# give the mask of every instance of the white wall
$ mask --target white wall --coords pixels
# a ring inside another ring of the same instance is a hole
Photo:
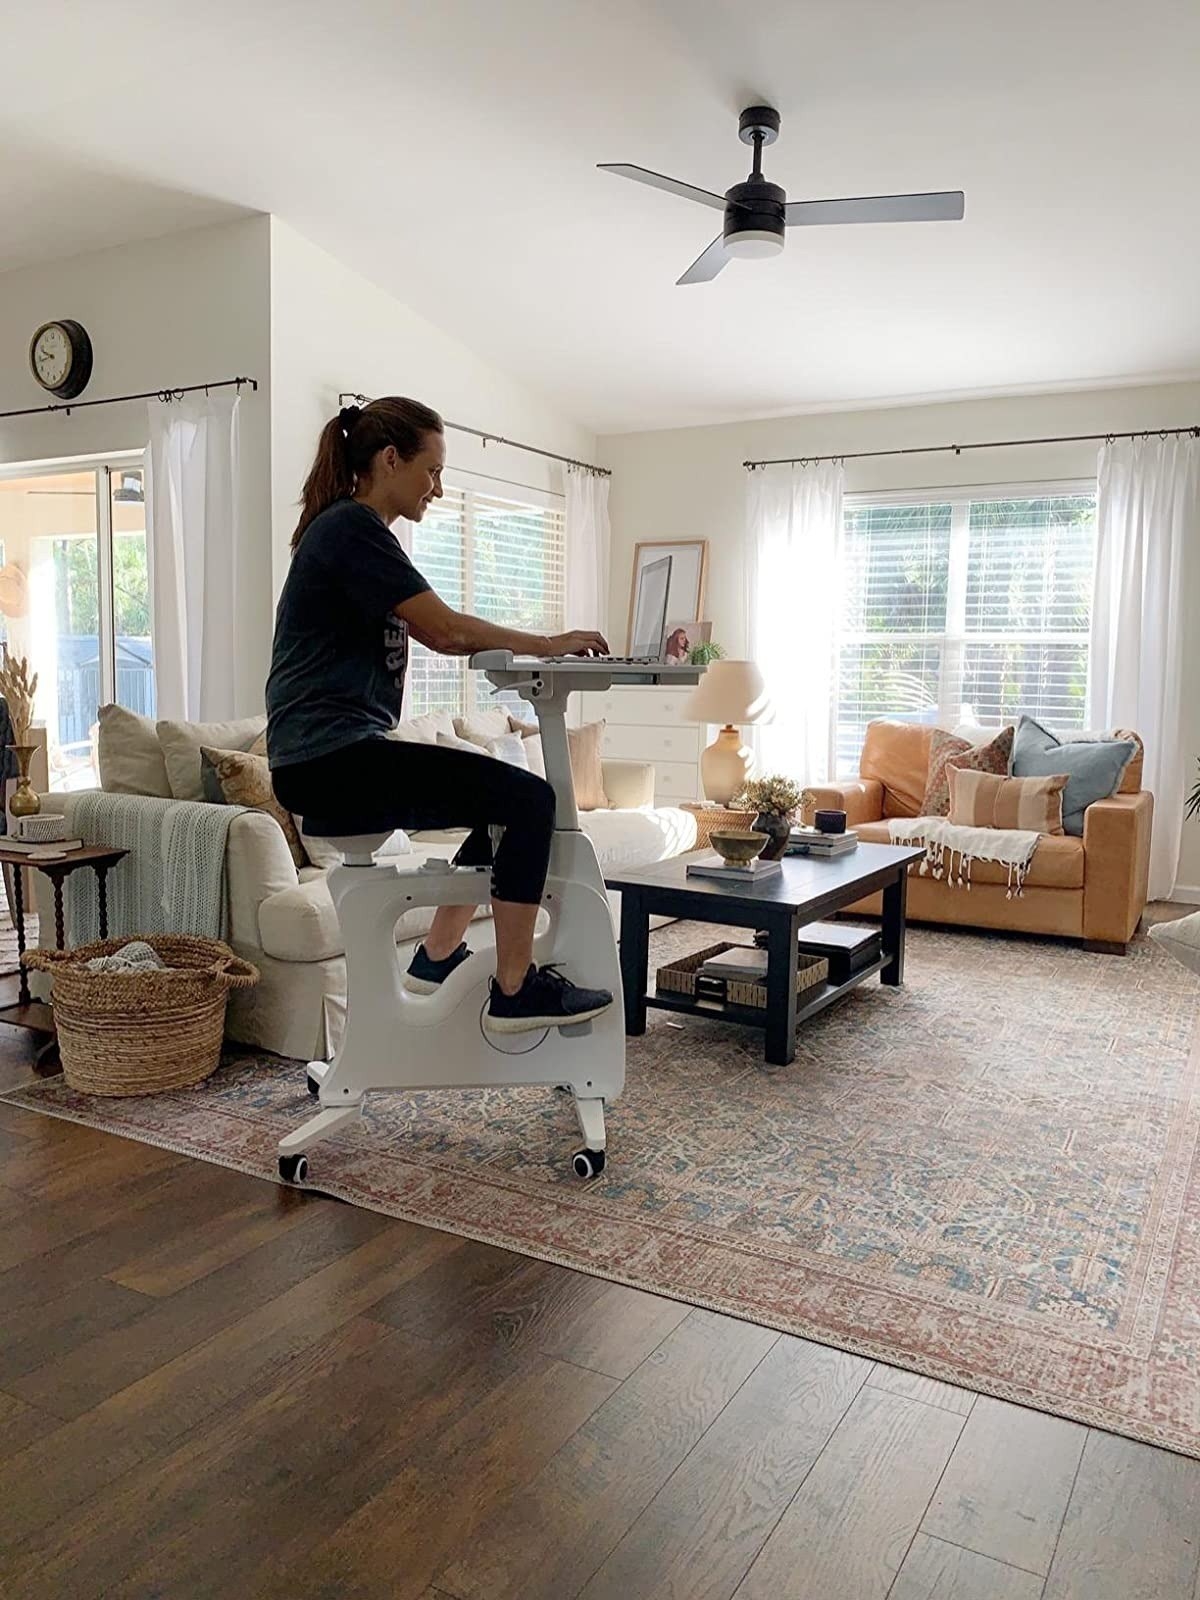
[[[638,540],[705,537],[710,543],[706,616],[714,622],[714,636],[733,655],[744,651],[742,614],[746,460],[1014,438],[1041,437],[1186,425],[1200,422],[1200,384],[1180,384],[850,412],[832,412],[719,426],[603,437],[599,458],[614,469],[610,503],[613,528],[611,612],[617,647],[624,648],[633,547]],[[847,462],[847,489],[853,491],[1044,481],[1096,475],[1096,445],[1074,444]],[[1200,886],[1200,824],[1185,824],[1180,885]],[[1200,756],[1200,693],[1185,694],[1185,736],[1189,756]],[[1184,681],[1200,690],[1200,628],[1190,629]],[[1190,615],[1200,617],[1200,552],[1195,553]]]
[[[595,460],[596,436],[557,413],[547,402],[476,357],[463,345],[274,217],[271,226],[271,324],[273,391],[272,441],[274,520],[274,580],[276,593],[285,578],[300,494],[323,424],[339,410],[338,391],[407,395],[429,404],[446,418],[578,459]],[[543,458],[451,431],[447,433],[448,471],[463,470],[550,492],[562,492],[562,467]]]
[[[241,503],[247,560],[238,575],[239,639],[237,694],[241,711],[260,709],[270,649],[270,486],[269,218],[255,217],[229,224],[197,229],[0,275],[0,411],[35,406],[53,400],[33,381],[26,356],[32,333],[43,321],[70,316],[87,327],[94,349],[94,374],[81,400],[244,375],[260,380],[257,395],[243,389]],[[145,447],[148,434],[144,403],[0,420],[0,463],[32,463]]]

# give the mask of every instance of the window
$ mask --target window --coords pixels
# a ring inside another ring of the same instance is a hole
[[[35,474],[0,476],[0,536],[6,561],[0,577],[3,634],[12,651],[26,656],[39,679],[33,712],[46,725],[51,787],[76,788],[96,784],[94,732],[100,705],[113,700],[150,717],[155,706],[147,561],[143,459],[138,457],[44,469]]]
[[[561,631],[563,610],[564,518],[560,503],[547,496],[542,504],[446,485],[444,499],[431,505],[423,521],[414,528],[413,562],[448,605],[515,628],[543,633]],[[466,659],[441,657],[414,643],[411,654],[412,715],[441,709],[456,714],[495,706],[501,698],[520,704],[518,696],[492,696],[488,683],[467,667]]]
[[[1093,490],[1056,488],[1040,492],[960,491],[940,496],[856,496],[846,502],[837,657],[836,771],[841,777],[855,773],[866,725],[877,716],[954,726],[965,721],[993,724],[1027,713],[1065,730],[1085,725],[1096,506]]]

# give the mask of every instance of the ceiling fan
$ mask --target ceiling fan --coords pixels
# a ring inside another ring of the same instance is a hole
[[[788,202],[785,190],[767,180],[761,172],[762,149],[779,138],[780,112],[764,105],[746,108],[739,118],[739,139],[754,148],[753,167],[746,181],[733,186],[722,196],[632,164],[598,164],[600,168],[724,212],[724,230],[677,281],[680,285],[711,281],[733,257],[753,258],[774,255],[783,249],[786,227],[879,222],[960,220],[964,213],[964,193],[956,191]]]

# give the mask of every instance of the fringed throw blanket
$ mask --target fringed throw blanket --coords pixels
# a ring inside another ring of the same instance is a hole
[[[943,817],[919,817],[889,820],[889,834],[893,844],[924,846],[926,854],[920,865],[920,873],[946,879],[951,886],[971,888],[971,864],[977,859],[996,862],[1007,867],[1007,898],[1022,896],[1024,882],[1040,836],[1037,832],[985,828],[953,824]]]

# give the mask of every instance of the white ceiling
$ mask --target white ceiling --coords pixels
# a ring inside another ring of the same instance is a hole
[[[640,0],[47,0],[5,7],[0,85],[0,270],[253,210],[273,211],[587,425],[615,432],[862,402],[1194,376],[1200,371],[1200,93],[1200,4],[1192,0]],[[739,107],[763,98],[781,110],[784,130],[765,167],[792,199],[941,188],[966,190],[964,223],[795,230],[780,258],[732,264],[713,284],[677,289],[673,281],[719,230],[720,214],[595,171],[597,161],[633,161],[719,192],[744,176],[749,154],[735,136]]]

